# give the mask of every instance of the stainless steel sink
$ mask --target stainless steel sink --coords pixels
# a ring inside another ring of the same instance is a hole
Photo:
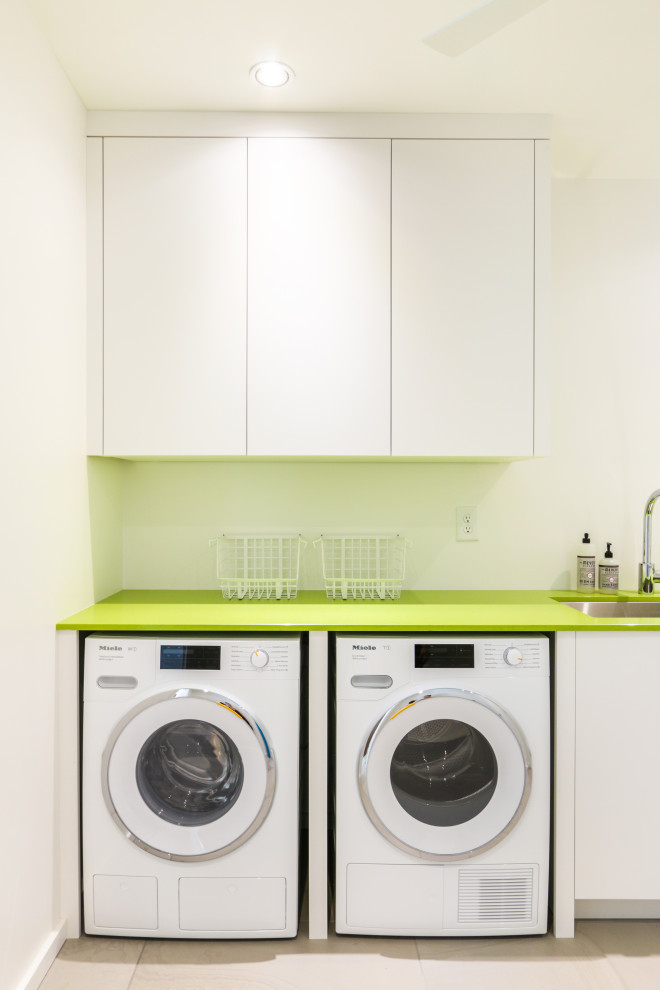
[[[561,603],[590,616],[605,618],[610,617],[629,618],[660,617],[660,601],[632,601],[628,602],[616,601],[609,602],[597,601],[574,601]]]

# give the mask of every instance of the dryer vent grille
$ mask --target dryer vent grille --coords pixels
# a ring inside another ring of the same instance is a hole
[[[458,921],[463,924],[488,923],[515,923],[534,922],[534,866],[525,867],[459,870],[459,890]]]

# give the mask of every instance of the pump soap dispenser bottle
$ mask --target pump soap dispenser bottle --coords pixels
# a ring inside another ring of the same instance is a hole
[[[589,534],[585,533],[582,541],[579,547],[577,558],[577,590],[587,593],[594,593],[596,585],[596,571],[595,556],[592,552],[590,543]]]
[[[619,564],[614,560],[614,556],[611,550],[612,543],[607,543],[604,557],[599,561],[598,576],[599,592],[607,594],[617,594],[619,585]]]

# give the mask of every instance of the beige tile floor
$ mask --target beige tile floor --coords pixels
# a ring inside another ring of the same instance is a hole
[[[295,940],[269,941],[180,941],[85,937],[66,942],[39,990],[539,990],[660,990],[660,921],[580,921],[573,940],[556,940],[552,935],[494,939],[399,939],[332,936],[326,941],[309,941],[304,929]]]

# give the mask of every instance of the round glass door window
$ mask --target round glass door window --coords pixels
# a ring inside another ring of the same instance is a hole
[[[523,814],[531,789],[531,756],[524,737],[513,718],[496,703],[474,693],[457,689],[429,689],[399,701],[383,714],[369,732],[359,759],[358,783],[363,806],[377,830],[392,844],[410,853],[436,862],[470,858],[502,841]]]
[[[139,792],[150,809],[166,821],[179,826],[193,826],[206,825],[219,819],[231,809],[240,795],[244,779],[244,767],[239,751],[230,736],[216,726],[201,720],[186,719],[171,722],[157,729],[145,742],[138,755],[136,765],[136,779]]]
[[[406,734],[396,747],[390,764],[390,780],[395,797],[403,809],[414,818],[429,825],[443,827],[463,824],[480,814],[491,799],[497,786],[498,772],[497,760],[493,748],[483,734],[473,726],[453,719],[436,719],[418,724]]]
[[[275,758],[264,729],[246,710],[224,696],[203,689],[176,688],[148,698],[129,711],[114,728],[104,751],[101,770],[102,789],[108,810],[125,837],[153,855],[174,860],[204,860],[227,854],[249,840],[269,813],[275,790]]]

